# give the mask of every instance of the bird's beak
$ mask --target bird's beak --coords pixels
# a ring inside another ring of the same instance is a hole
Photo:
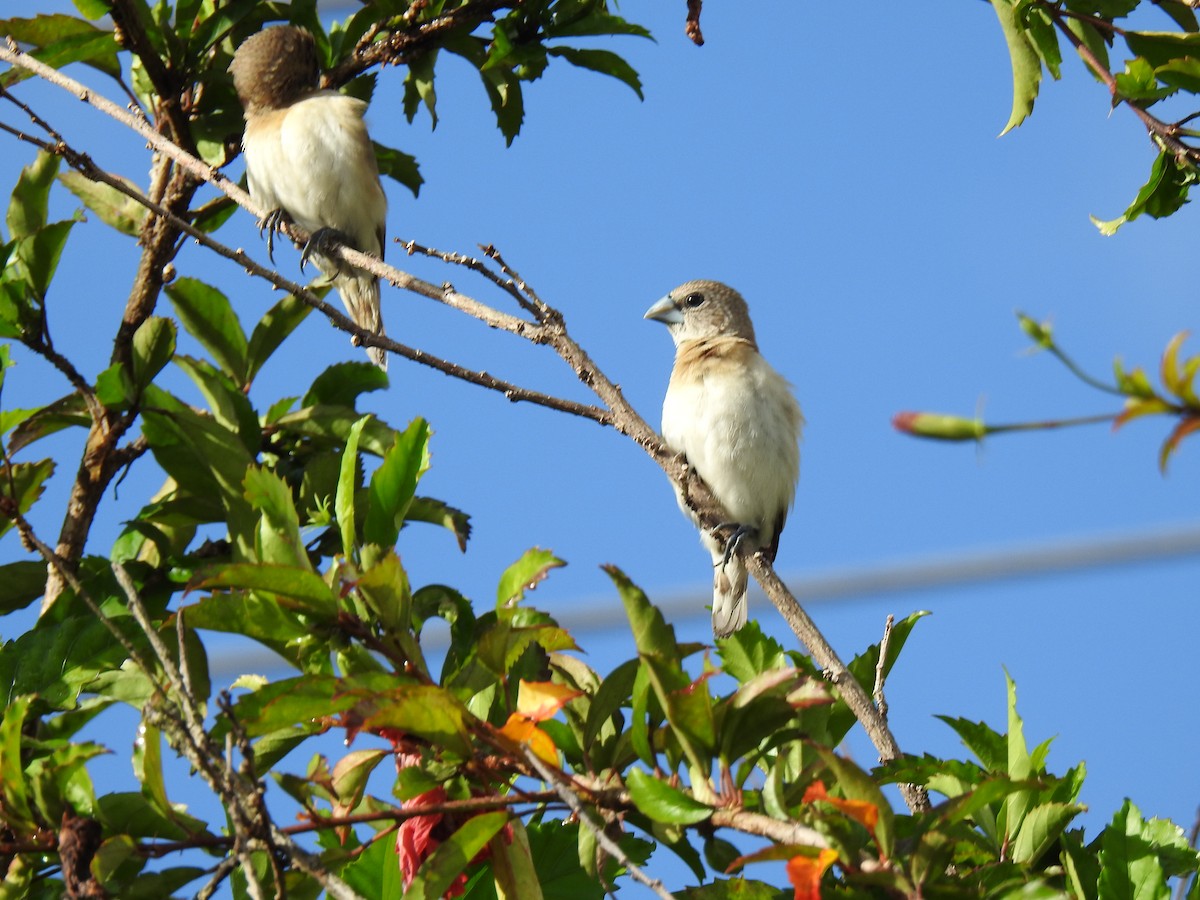
[[[658,301],[645,312],[644,318],[658,321],[668,325],[682,324],[683,316],[668,294]]]

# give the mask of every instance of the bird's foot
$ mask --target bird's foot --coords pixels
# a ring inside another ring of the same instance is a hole
[[[323,227],[313,232],[301,252],[300,266],[302,273],[310,257],[314,252],[328,256],[327,251],[337,244],[350,244],[349,240],[345,234],[335,228]]]
[[[717,531],[729,528],[733,529],[725,543],[723,559],[721,565],[724,568],[746,538],[757,535],[757,530],[754,526],[731,522],[719,524]]]
[[[269,212],[259,223],[259,231],[260,237],[266,232],[266,237],[269,261],[274,265],[273,252],[275,234],[286,224],[292,224],[292,219],[283,208],[276,208]]]

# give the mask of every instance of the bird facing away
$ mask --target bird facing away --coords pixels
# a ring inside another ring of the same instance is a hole
[[[301,267],[310,255],[320,271],[333,281],[352,320],[363,329],[383,336],[379,279],[368,273],[341,263],[321,251],[325,241],[334,236],[353,248],[382,258],[387,206],[373,149],[363,118],[367,103],[336,92],[318,89],[319,69],[314,40],[309,31],[286,24],[265,29],[241,43],[229,68],[246,120],[243,143],[250,194],[271,212],[259,227],[268,229],[268,249],[272,248],[274,232],[285,217],[312,234],[301,258]],[[370,347],[366,350],[373,362],[386,370],[387,356],[382,349]]]
[[[799,443],[804,417],[787,381],[760,355],[745,300],[738,292],[720,282],[696,279],[677,287],[646,311],[645,318],[665,323],[674,341],[677,352],[663,406],[662,429],[666,445],[682,455],[712,491],[734,529],[728,540],[719,539],[701,527],[701,541],[713,556],[714,576],[712,619],[714,637],[725,638],[746,624],[748,574],[743,560],[734,552],[740,544],[749,552],[762,551],[772,562],[776,555],[780,533],[793,502],[799,475]],[[677,488],[679,507],[699,526],[699,520]]]

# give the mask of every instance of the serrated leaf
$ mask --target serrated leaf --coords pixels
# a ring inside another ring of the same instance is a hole
[[[610,76],[628,85],[640,99],[644,99],[640,77],[634,68],[622,57],[610,51],[595,49],[583,49],[564,47],[553,47],[547,49],[548,55],[560,57],[575,66]]]
[[[1098,839],[1100,864],[1099,893],[1100,898],[1128,898],[1132,900],[1168,900],[1170,893],[1163,869],[1155,850],[1145,838],[1146,823],[1135,805],[1128,798]]]
[[[374,151],[380,173],[394,180],[411,191],[414,197],[419,196],[419,190],[424,181],[420,173],[417,159],[413,156],[396,149],[373,142]]]
[[[502,575],[497,590],[497,601],[496,606],[498,610],[518,603],[524,599],[526,592],[535,589],[548,575],[553,568],[562,567],[566,563],[559,559],[550,551],[534,547],[525,552],[520,559],[508,567]]]
[[[405,520],[409,522],[422,522],[442,526],[453,533],[461,551],[465,552],[471,532],[470,515],[434,498],[417,496],[413,498],[407,509]]]
[[[1196,172],[1179,164],[1171,153],[1164,149],[1155,159],[1148,179],[1124,213],[1115,219],[1103,221],[1091,216],[1091,220],[1104,236],[1111,236],[1124,224],[1146,214],[1154,218],[1161,218],[1171,215],[1188,201],[1188,189],[1198,178]]]
[[[1005,134],[1022,123],[1032,111],[1038,94],[1042,70],[1040,60],[1027,32],[1017,20],[1017,12],[1020,5],[1009,0],[990,0],[998,18],[1009,51],[1013,82],[1012,108],[1009,119],[1000,134]]]
[[[1029,811],[1010,846],[1011,859],[1018,864],[1032,865],[1050,849],[1073,819],[1086,809],[1080,805],[1062,803],[1042,803]]]
[[[17,463],[0,466],[0,496],[14,502],[20,515],[24,515],[43,494],[45,483],[55,471],[55,462],[51,458],[31,463]],[[14,520],[0,512],[0,535],[5,534],[15,526]]]
[[[0,21],[0,34],[34,46],[33,56],[55,69],[60,69],[73,62],[83,62],[114,78],[119,78],[121,73],[120,63],[117,54],[119,49],[112,31],[98,28],[83,20],[65,14],[37,15],[31,19],[16,18]],[[28,76],[26,72],[13,67],[0,76],[0,83],[9,85]]]
[[[104,223],[121,233],[136,237],[144,223],[148,213],[146,207],[110,185],[92,180],[75,170],[59,174],[58,179],[65,186],[91,211]],[[140,193],[138,186],[132,181],[121,176],[113,175],[132,189]]]
[[[245,334],[228,298],[219,290],[196,279],[184,277],[176,279],[164,288],[184,328],[203,345],[220,368],[240,386],[248,383],[248,348]]]
[[[669,824],[690,825],[707,820],[713,813],[712,807],[700,802],[684,792],[637,768],[632,768],[626,774],[626,783],[635,806],[652,819]]]
[[[257,416],[247,396],[233,381],[230,377],[207,361],[184,355],[177,355],[174,360],[200,390],[214,417],[222,426],[237,434],[249,454],[256,454],[262,445],[263,437]]]

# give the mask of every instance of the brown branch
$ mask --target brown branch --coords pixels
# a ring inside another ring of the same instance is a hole
[[[169,124],[171,137],[175,142],[191,151],[194,147],[187,117],[180,102],[180,94],[184,86],[183,81],[158,54],[146,31],[140,18],[138,6],[128,0],[109,0],[109,11],[114,24],[114,35],[119,46],[125,47],[141,61],[146,74],[158,95],[157,114]]]
[[[664,443],[578,343],[571,338],[560,313],[545,306],[545,314],[535,323],[499,312],[456,291],[449,283],[439,288],[383,263],[380,259],[343,247],[331,247],[331,253],[402,288],[438,301],[537,344],[548,344],[608,409],[582,408],[557,399],[544,405],[585,416],[612,427],[641,446],[672,480],[683,487],[704,528],[716,529],[726,518],[708,487]],[[833,650],[764,557],[757,554],[747,560],[748,567],[797,636],[827,672],[885,761],[900,756],[900,749],[882,716]],[[140,121],[53,70],[19,52],[0,48],[0,58],[39,74],[128,125],[185,170],[209,182],[261,219],[264,214],[247,194],[222,175],[143,125]],[[362,344],[378,346],[486,387],[498,388],[487,373],[471,373],[386,339],[363,334],[348,319],[285,278],[252,262],[242,250],[230,251],[184,222],[186,233],[269,281],[297,294],[328,317],[338,327],[360,337]],[[536,309],[541,302],[492,247],[486,254],[512,276],[513,288],[523,293]],[[910,810],[929,809],[929,801],[922,788],[902,786]],[[474,268],[483,264],[465,257],[444,254],[446,261]],[[173,211],[146,204],[154,212],[175,222],[182,221]],[[307,240],[308,234],[291,226],[287,233],[295,240]],[[522,390],[509,385],[503,389],[510,399],[532,399],[513,392]]]
[[[1180,127],[1179,123],[1167,123],[1153,115],[1136,103],[1121,95],[1115,76],[1096,56],[1092,51],[1067,25],[1068,15],[1054,5],[1042,2],[1038,5],[1050,16],[1059,30],[1071,44],[1090,70],[1108,89],[1115,104],[1123,104],[1139,118],[1149,134],[1163,149],[1170,150],[1179,162],[1185,162],[1193,167],[1200,166],[1200,148],[1192,147],[1179,138]]]
[[[663,900],[674,900],[674,896],[663,886],[662,882],[649,876],[630,860],[621,848],[606,833],[602,823],[598,822],[567,783],[571,779],[563,772],[546,764],[529,747],[523,747],[522,751],[526,761],[571,809],[582,825],[592,831],[598,844],[611,856],[619,861],[634,880],[645,885]]]
[[[397,30],[381,40],[376,39],[385,29],[372,29],[360,39],[353,53],[337,66],[322,76],[322,87],[339,87],[372,66],[407,64],[435,48],[447,33],[458,30],[468,34],[483,22],[493,20],[493,14],[499,10],[519,5],[519,0],[471,0],[428,21],[417,24],[414,30]],[[403,18],[407,27],[412,29],[412,12],[420,10],[416,3]]]
[[[888,708],[884,692],[884,688],[886,676],[886,663],[888,650],[895,620],[894,615],[888,614],[885,623],[884,633],[879,646],[879,655],[876,666],[874,687],[872,692],[872,696],[882,718],[886,721],[888,714]]]

